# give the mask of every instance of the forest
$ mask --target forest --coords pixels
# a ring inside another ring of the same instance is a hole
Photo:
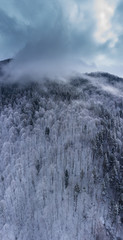
[[[0,240],[7,240],[89,240],[122,240],[123,234],[123,79],[107,73],[91,73],[80,76],[72,77],[66,81],[62,81],[46,79],[39,81],[16,82],[0,81]]]

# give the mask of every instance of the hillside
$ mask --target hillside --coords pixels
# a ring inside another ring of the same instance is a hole
[[[29,81],[25,84],[6,81],[0,81],[0,239],[3,240],[110,240],[123,240],[123,79],[106,73],[90,73],[78,77],[74,77],[65,82],[61,81],[46,79],[40,82],[33,81]]]

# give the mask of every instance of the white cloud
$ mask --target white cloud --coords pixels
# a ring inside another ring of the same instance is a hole
[[[117,32],[115,28],[115,26],[113,26],[112,19],[114,15],[117,4],[118,1],[116,0],[95,0],[95,8],[94,6],[96,20],[97,22],[97,27],[94,36],[97,41],[102,44],[108,42],[106,41],[110,41],[109,47],[114,47],[118,40],[118,36]]]
[[[86,29],[90,23],[90,18],[92,18],[92,12],[93,2],[91,3],[90,4],[88,0],[86,1],[68,0],[60,0],[61,6],[62,6],[65,17],[66,18],[68,19],[69,23],[70,24],[77,29],[77,30],[82,31]]]

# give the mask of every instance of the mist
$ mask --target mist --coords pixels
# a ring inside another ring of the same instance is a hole
[[[5,9],[3,4],[1,11],[1,21],[6,17],[6,22],[10,25],[11,31],[17,40],[14,45],[15,49],[12,56],[13,60],[10,65],[6,70],[13,80],[22,78],[23,74],[34,79],[45,77],[55,78],[56,77],[64,77],[75,74],[77,72],[81,73],[96,70],[96,65],[93,60],[93,56],[97,46],[93,38],[93,31],[95,24],[95,20],[91,12],[93,4],[90,4],[88,9],[89,1],[84,1],[81,3],[78,1],[59,1],[54,0],[45,2],[37,0],[36,1],[34,6],[33,1],[27,1],[27,4],[23,1],[17,4],[14,2],[11,8],[8,2],[8,7],[10,7],[10,12]],[[18,34],[21,38],[21,44],[19,44]],[[2,26],[5,35],[5,26]],[[14,21],[17,20],[17,23]]]
[[[120,21],[115,17],[122,13],[118,9],[120,8],[118,2],[115,3],[111,0],[107,3],[103,0],[101,0],[101,4],[99,7],[96,0],[95,0],[90,3],[90,1],[69,0],[65,1],[58,0],[60,1],[53,0],[49,1],[36,0],[35,3],[31,0],[26,2],[23,0],[17,3],[13,0],[10,4],[11,1],[1,2],[0,12],[1,42],[1,58],[14,58],[7,70],[7,75],[11,75],[13,80],[22,78],[22,74],[34,79],[46,77],[54,78],[70,76],[76,73],[82,73],[94,71],[104,71],[123,76],[122,67],[122,62],[119,64],[121,52],[119,48],[118,41],[121,41],[121,35],[118,31],[120,28]],[[100,13],[104,13],[107,27],[101,28]],[[111,9],[112,15],[108,11],[107,9]]]

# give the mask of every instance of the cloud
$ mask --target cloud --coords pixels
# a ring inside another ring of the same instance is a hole
[[[1,34],[0,39],[0,55],[1,59],[5,57],[11,57],[16,55],[16,63],[24,63],[26,62],[42,60],[49,62],[49,60],[53,61],[55,58],[55,62],[61,59],[73,59],[73,61],[78,58],[79,63],[82,60],[90,66],[93,62],[100,63],[100,67],[103,62],[109,65],[110,64],[118,63],[118,56],[122,58],[121,54],[122,44],[122,28],[121,26],[122,12],[120,8],[122,8],[122,1],[118,0],[95,0],[91,1],[87,0],[49,0],[45,1],[41,0],[26,0],[17,1],[15,0],[8,0],[4,1],[0,0],[0,30]]]
[[[117,35],[116,30],[112,24],[112,19],[115,13],[115,11],[117,4],[117,0],[109,0],[108,1],[104,0],[99,0],[101,1],[95,0],[95,9],[97,24],[96,33],[95,31],[95,36],[96,40],[100,43],[107,43],[105,42],[110,41],[109,44],[110,47],[114,47],[118,40],[118,36]]]
[[[17,23],[15,19],[7,15],[4,11],[0,9],[0,44],[1,48],[0,50],[1,54],[1,58],[6,58],[11,57],[16,54],[19,50],[20,49],[24,47],[25,43],[25,39],[27,34],[26,29],[21,25],[22,24],[18,22]]]
[[[64,52],[67,53],[71,53],[76,52],[77,54],[81,54],[81,56],[86,54],[91,56],[92,52],[94,48],[94,42],[92,38],[93,21],[93,17],[90,13],[90,9],[87,3],[88,1],[62,0],[49,0],[45,1],[41,0],[36,0],[34,5],[34,1],[30,0],[24,1],[25,0],[18,1],[12,0],[11,2],[6,0],[6,5],[3,1],[0,7],[2,11],[6,16],[6,18],[10,20],[11,24],[11,36],[9,34],[8,30],[4,31],[4,36],[9,40],[12,35],[15,48],[14,54],[17,48],[19,50],[23,48],[22,52],[27,52],[30,47],[29,52],[35,55],[34,52],[44,55],[45,52],[50,54],[55,50],[54,55],[57,51],[60,54]],[[10,48],[9,44],[6,41],[7,48]],[[17,30],[15,31],[16,27],[15,22],[17,26]],[[20,44],[18,40],[20,36]],[[2,31],[4,26],[1,26]],[[5,22],[3,19],[2,23]],[[17,40],[17,43],[14,42]]]

